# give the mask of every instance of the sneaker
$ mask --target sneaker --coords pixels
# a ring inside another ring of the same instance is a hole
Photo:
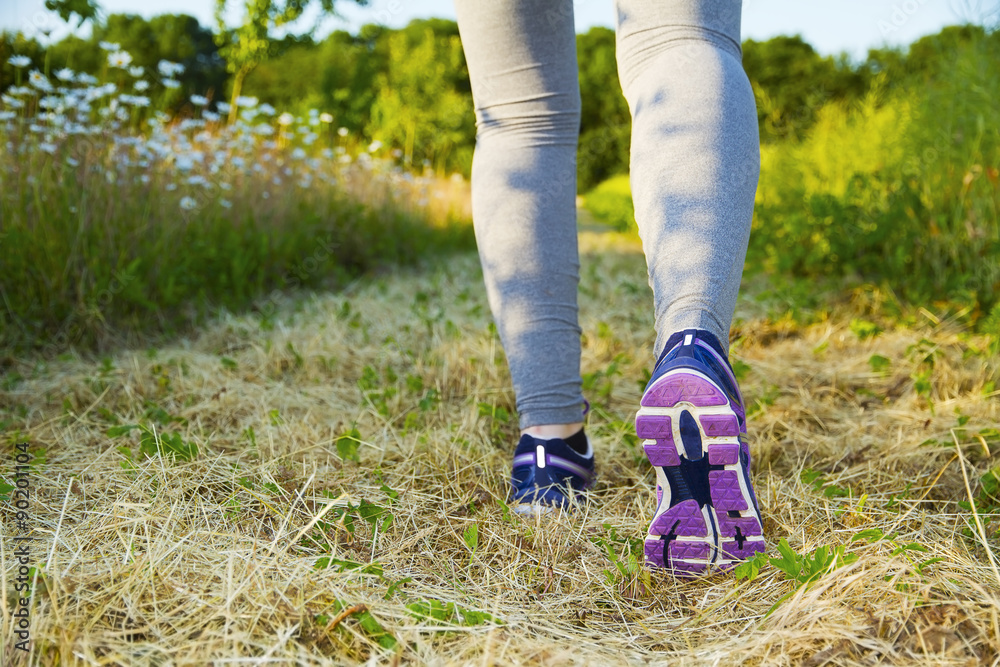
[[[749,475],[750,461],[744,403],[724,350],[714,335],[704,330],[690,329],[671,335],[644,391],[636,418],[636,434],[643,439],[645,454],[656,470],[658,505],[645,540],[646,561],[650,566],[667,568],[679,574],[700,574],[710,569],[724,570],[765,549],[759,510]]]
[[[515,451],[513,462],[511,503],[518,503],[514,510],[523,514],[540,514],[561,508],[568,509],[580,500],[580,492],[592,486],[595,476],[595,461],[592,447],[588,438],[586,454],[580,454],[561,439],[539,439],[526,434],[522,436]]]

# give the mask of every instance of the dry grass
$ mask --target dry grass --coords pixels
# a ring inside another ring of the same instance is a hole
[[[844,545],[860,559],[799,590],[769,564],[750,582],[725,575],[681,582],[661,573],[620,575],[596,542],[609,541],[620,553],[643,534],[653,508],[652,475],[630,428],[653,338],[643,259],[627,238],[584,234],[582,315],[585,368],[595,409],[588,427],[598,446],[600,481],[585,509],[573,515],[530,521],[505,513],[506,478],[516,426],[499,408],[513,412],[504,359],[492,333],[475,256],[462,256],[446,267],[364,280],[343,293],[284,302],[274,329],[262,331],[254,317],[226,317],[194,338],[151,353],[122,352],[103,364],[72,358],[44,364],[10,361],[26,379],[0,388],[0,422],[5,420],[3,476],[10,483],[14,440],[24,438],[45,455],[32,472],[32,560],[42,571],[31,609],[32,654],[12,651],[13,541],[2,539],[4,664],[83,665],[412,663],[417,664],[996,664],[1000,649],[1000,586],[983,541],[968,534],[969,515],[956,504],[967,494],[959,452],[974,492],[980,474],[995,464],[997,444],[974,434],[999,422],[998,397],[984,384],[997,374],[997,360],[966,352],[972,342],[947,324],[890,329],[862,342],[848,328],[849,312],[805,328],[767,318],[768,305],[745,297],[739,308],[735,356],[748,365],[743,390],[759,408],[750,421],[756,480],[771,554],[782,536],[800,553],[824,545]],[[200,449],[193,461],[140,455],[139,431],[111,438],[105,433],[115,422],[149,424],[160,434],[176,433]],[[937,349],[930,393],[921,395],[911,377],[924,368],[907,348],[925,337]],[[874,527],[928,549],[894,554],[890,541],[850,541],[856,532]],[[353,535],[342,508],[362,501],[392,512],[391,526],[354,515]],[[337,438],[356,426],[361,435],[360,462],[338,457]],[[432,600],[458,605],[455,614],[419,618]],[[321,555],[381,568],[314,567]],[[886,372],[873,373],[868,360],[876,351],[892,362]],[[0,508],[5,538],[16,533],[12,508]],[[395,648],[382,648],[374,620],[395,639]],[[806,469],[821,472],[826,485],[802,481]],[[920,572],[914,565],[932,557],[943,559]],[[477,525],[478,545],[470,550],[470,525]],[[616,358],[619,374],[600,375]],[[836,486],[848,497],[824,495]],[[956,411],[969,418],[959,429]]]

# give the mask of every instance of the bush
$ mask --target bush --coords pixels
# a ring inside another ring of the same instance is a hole
[[[868,281],[884,281],[910,302],[946,298],[988,311],[996,302],[1000,281],[1000,241],[998,171],[1000,164],[1000,110],[989,96],[1000,87],[1000,41],[986,38],[959,47],[942,77],[921,91],[900,91],[881,101],[877,86],[862,104],[850,110],[835,104],[823,109],[815,126],[803,142],[767,145],[762,148],[762,167],[750,257],[770,270],[808,276],[856,274]]]
[[[584,197],[584,206],[597,220],[608,224],[620,231],[636,230],[636,225],[628,175],[614,177],[600,184]]]

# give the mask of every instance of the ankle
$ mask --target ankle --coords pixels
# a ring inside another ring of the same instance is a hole
[[[567,424],[560,424],[538,425],[522,429],[521,435],[529,435],[536,438],[545,439],[550,439],[554,438],[565,439],[581,431],[583,424],[582,422]]]

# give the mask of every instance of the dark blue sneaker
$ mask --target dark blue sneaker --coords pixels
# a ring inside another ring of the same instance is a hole
[[[765,548],[758,505],[750,480],[750,457],[746,434],[745,406],[725,351],[713,334],[703,330],[691,329],[676,333],[669,339],[644,392],[636,419],[636,433],[642,439],[646,455],[656,470],[658,505],[644,543],[647,564],[667,568],[681,574],[700,574],[709,569],[727,569]]]
[[[561,439],[540,439],[524,434],[518,443],[513,460],[511,502],[519,504],[514,511],[536,514],[560,508],[568,509],[580,500],[579,493],[593,485],[595,474],[595,461],[592,447],[588,438],[586,454],[580,454]]]

